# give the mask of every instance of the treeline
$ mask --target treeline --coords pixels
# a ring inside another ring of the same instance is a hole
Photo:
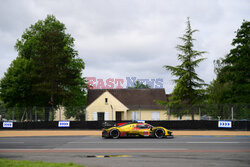
[[[216,77],[209,85],[205,84],[204,80],[198,77],[195,69],[205,58],[201,57],[207,52],[194,50],[193,42],[194,40],[193,35],[197,30],[192,30],[189,18],[188,17],[186,31],[184,35],[180,38],[183,42],[183,44],[176,47],[179,52],[178,55],[178,59],[181,63],[176,66],[171,66],[167,65],[163,67],[169,71],[175,77],[174,81],[176,84],[168,102],[160,101],[159,103],[172,111],[172,113],[180,117],[187,114],[191,114],[193,119],[195,114],[197,114],[197,108],[202,109],[205,113],[219,118],[226,119],[232,118],[232,114],[235,114],[235,119],[250,119],[250,41],[250,21],[243,21],[241,27],[237,30],[236,35],[232,42],[233,47],[225,57],[214,61]]]
[[[214,104],[218,105],[218,112],[223,112],[223,108],[220,107],[221,104],[231,104],[231,106],[238,109],[240,113],[237,113],[239,119],[250,119],[250,105],[249,107],[250,101],[250,21],[243,21],[241,27],[237,30],[236,35],[232,42],[233,49],[231,49],[229,53],[223,58],[214,61],[215,67],[216,79],[211,82],[207,89],[207,103]]]

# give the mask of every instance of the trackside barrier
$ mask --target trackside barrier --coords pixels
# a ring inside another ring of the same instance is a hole
[[[70,121],[59,121],[58,123],[58,127],[70,127]]]
[[[231,128],[220,128],[218,125],[219,121],[201,120],[188,120],[182,121],[183,120],[179,120],[175,121],[144,121],[154,126],[160,126],[164,127],[168,129],[179,130],[246,130],[250,131],[250,121],[230,121],[231,123]],[[13,122],[12,127],[13,128],[9,128],[3,127],[4,123],[5,122],[0,122],[0,130],[4,130],[31,129],[62,129],[59,125],[59,121],[44,121],[42,122]],[[103,123],[106,122],[109,124],[113,125],[117,123],[130,122],[132,121],[77,121],[71,121],[67,123],[65,122],[64,126],[70,126],[65,129],[82,129],[95,130],[102,129],[103,127]]]
[[[232,128],[232,121],[218,121],[218,127],[221,128]]]
[[[3,122],[3,128],[13,128],[13,122]]]

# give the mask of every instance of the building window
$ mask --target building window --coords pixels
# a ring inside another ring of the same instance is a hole
[[[105,120],[105,116],[104,112],[97,112],[97,120],[100,121],[104,121]]]
[[[159,116],[160,118],[160,113],[158,112],[152,112],[152,120],[159,120],[160,119]]]
[[[109,112],[105,112],[104,116],[104,120],[107,121],[109,120]]]
[[[105,98],[105,104],[108,104],[108,98]]]
[[[134,120],[138,120],[139,118],[139,112],[131,112],[131,119]]]
[[[92,119],[93,121],[97,121],[97,112],[93,112],[92,115]]]

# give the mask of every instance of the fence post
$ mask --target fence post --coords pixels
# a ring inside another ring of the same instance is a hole
[[[49,112],[49,116],[47,117],[49,117],[49,121],[53,120],[51,118],[51,116],[52,114],[51,113],[52,111],[50,110],[52,110],[50,106]]]
[[[37,109],[35,107],[35,121],[37,121]]]
[[[199,108],[199,120],[201,120],[201,116],[200,107]]]
[[[12,121],[14,121],[14,113],[15,115],[13,108],[12,110]]]
[[[168,120],[170,120],[170,108],[168,108]]]
[[[59,107],[59,121],[61,121],[61,107]]]
[[[234,109],[232,105],[231,110],[232,122],[234,119]]]

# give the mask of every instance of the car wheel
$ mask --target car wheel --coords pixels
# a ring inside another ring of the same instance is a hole
[[[110,132],[110,136],[114,139],[116,139],[120,137],[120,131],[116,129],[112,129]]]
[[[163,138],[165,135],[165,131],[163,129],[159,128],[160,129],[156,129],[154,132],[154,136],[157,138]]]

